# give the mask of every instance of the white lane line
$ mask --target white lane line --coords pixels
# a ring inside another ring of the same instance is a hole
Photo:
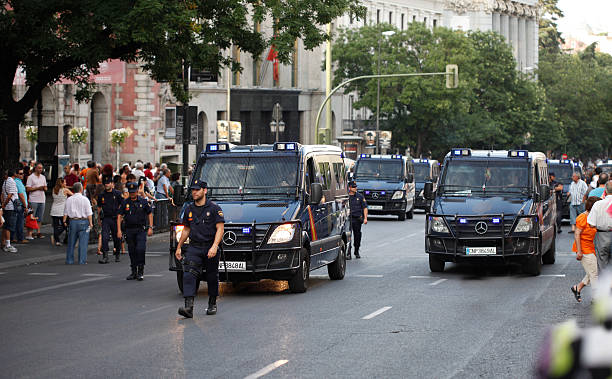
[[[0,276],[1,275],[7,274],[7,272],[0,272]]]
[[[327,275],[311,275],[308,277],[315,279],[327,279],[330,277]]]
[[[431,286],[435,286],[448,280],[449,279],[440,279],[434,282],[429,284]]]
[[[563,278],[567,276],[564,274],[543,274],[539,276],[542,277],[556,277]]]
[[[107,277],[111,275],[109,274],[102,274],[91,273],[87,274],[83,274],[80,276],[87,277]]]
[[[33,273],[29,273],[26,275],[37,276],[55,276],[59,274],[57,273],[47,273],[39,272],[35,272]]]
[[[268,365],[254,373],[247,376],[245,379],[256,379],[264,376],[268,374],[274,370],[288,363],[288,360],[279,360],[277,361]]]
[[[94,277],[96,278],[91,278],[60,284],[44,287],[40,288],[7,295],[0,296],[0,300],[3,300],[37,293],[65,287],[70,286],[101,280],[107,277]]]
[[[379,247],[383,247],[391,244],[396,241],[392,241],[394,242],[389,241],[389,242],[382,243],[377,245]]]
[[[162,254],[154,253],[146,253],[145,255],[149,257],[157,257],[162,256]]]
[[[393,307],[389,306],[386,306],[382,308],[381,308],[374,312],[363,317],[362,319],[364,320],[368,320],[373,318],[387,311]]]
[[[420,234],[423,234],[423,232],[415,232],[417,233],[413,233],[397,239],[394,241],[399,241],[410,238],[416,236]]]
[[[168,255],[169,253],[168,251],[164,252],[154,251],[150,251],[152,252],[146,252],[146,255],[160,255],[158,256],[164,255]]]
[[[379,275],[365,274],[357,274],[356,277],[373,278],[383,278],[383,275]]]
[[[412,275],[414,276],[410,276],[409,278],[414,279],[434,279],[439,277],[431,276],[424,276]]]
[[[143,276],[147,277],[162,277],[165,275],[161,274],[147,274]]]
[[[144,311],[138,313],[139,315],[143,315],[149,313],[155,312],[161,310],[171,307],[174,307],[174,305],[170,304],[168,305],[167,305],[159,307]]]

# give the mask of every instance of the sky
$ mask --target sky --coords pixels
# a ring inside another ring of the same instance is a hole
[[[558,4],[564,13],[564,17],[558,21],[559,30],[564,34],[568,34],[576,36],[586,34],[588,29],[587,26],[590,26],[595,33],[608,32],[612,35],[612,0],[559,0]]]

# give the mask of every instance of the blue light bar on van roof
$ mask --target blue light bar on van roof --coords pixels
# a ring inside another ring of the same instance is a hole
[[[212,143],[206,145],[206,151],[209,152],[222,152],[229,151],[229,144],[225,143]]]
[[[517,158],[524,158],[528,157],[528,151],[526,150],[512,150],[508,151],[508,157]]]
[[[577,162],[575,162],[574,165],[575,167],[579,167],[579,163]]]
[[[360,154],[360,158],[369,158],[372,156],[369,154]]]
[[[282,143],[276,142],[274,145],[274,150],[279,151],[293,151],[297,150],[297,143],[293,142],[289,143]]]
[[[403,158],[402,155],[392,155],[392,159],[401,159]]]
[[[453,148],[451,151],[451,155],[454,156],[458,157],[459,156],[471,156],[471,149],[461,148]]]
[[[559,163],[569,164],[571,163],[569,159],[564,159],[559,161],[561,162]]]

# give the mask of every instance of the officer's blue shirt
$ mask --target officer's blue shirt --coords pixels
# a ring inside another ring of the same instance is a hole
[[[365,216],[363,210],[367,208],[367,203],[364,197],[361,193],[358,192],[354,195],[349,195],[349,199],[350,211],[351,217],[357,218]]]
[[[119,214],[123,216],[127,228],[134,227],[141,227],[146,225],[147,221],[147,215],[152,212],[151,208],[147,200],[139,196],[133,202],[130,198],[124,199],[119,210]]]
[[[102,208],[103,213],[104,217],[116,217],[123,202],[123,198],[118,190],[113,189],[110,191],[105,191],[98,195],[98,206]]]
[[[197,206],[193,203],[188,205],[185,210],[182,222],[185,226],[190,228],[190,232],[189,237],[191,242],[196,243],[206,243],[214,241],[217,223],[224,223],[224,217],[222,209],[215,203],[207,199],[205,204],[202,206]]]

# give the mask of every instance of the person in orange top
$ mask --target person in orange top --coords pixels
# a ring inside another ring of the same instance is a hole
[[[598,277],[598,273],[597,260],[595,252],[594,240],[597,229],[590,226],[587,222],[588,215],[592,208],[594,203],[602,199],[596,196],[592,196],[587,199],[585,206],[586,210],[576,218],[575,240],[571,251],[577,252],[576,259],[581,262],[586,274],[582,281],[576,285],[572,286],[571,290],[578,302],[581,302],[581,290],[586,286],[591,284],[595,287]]]

